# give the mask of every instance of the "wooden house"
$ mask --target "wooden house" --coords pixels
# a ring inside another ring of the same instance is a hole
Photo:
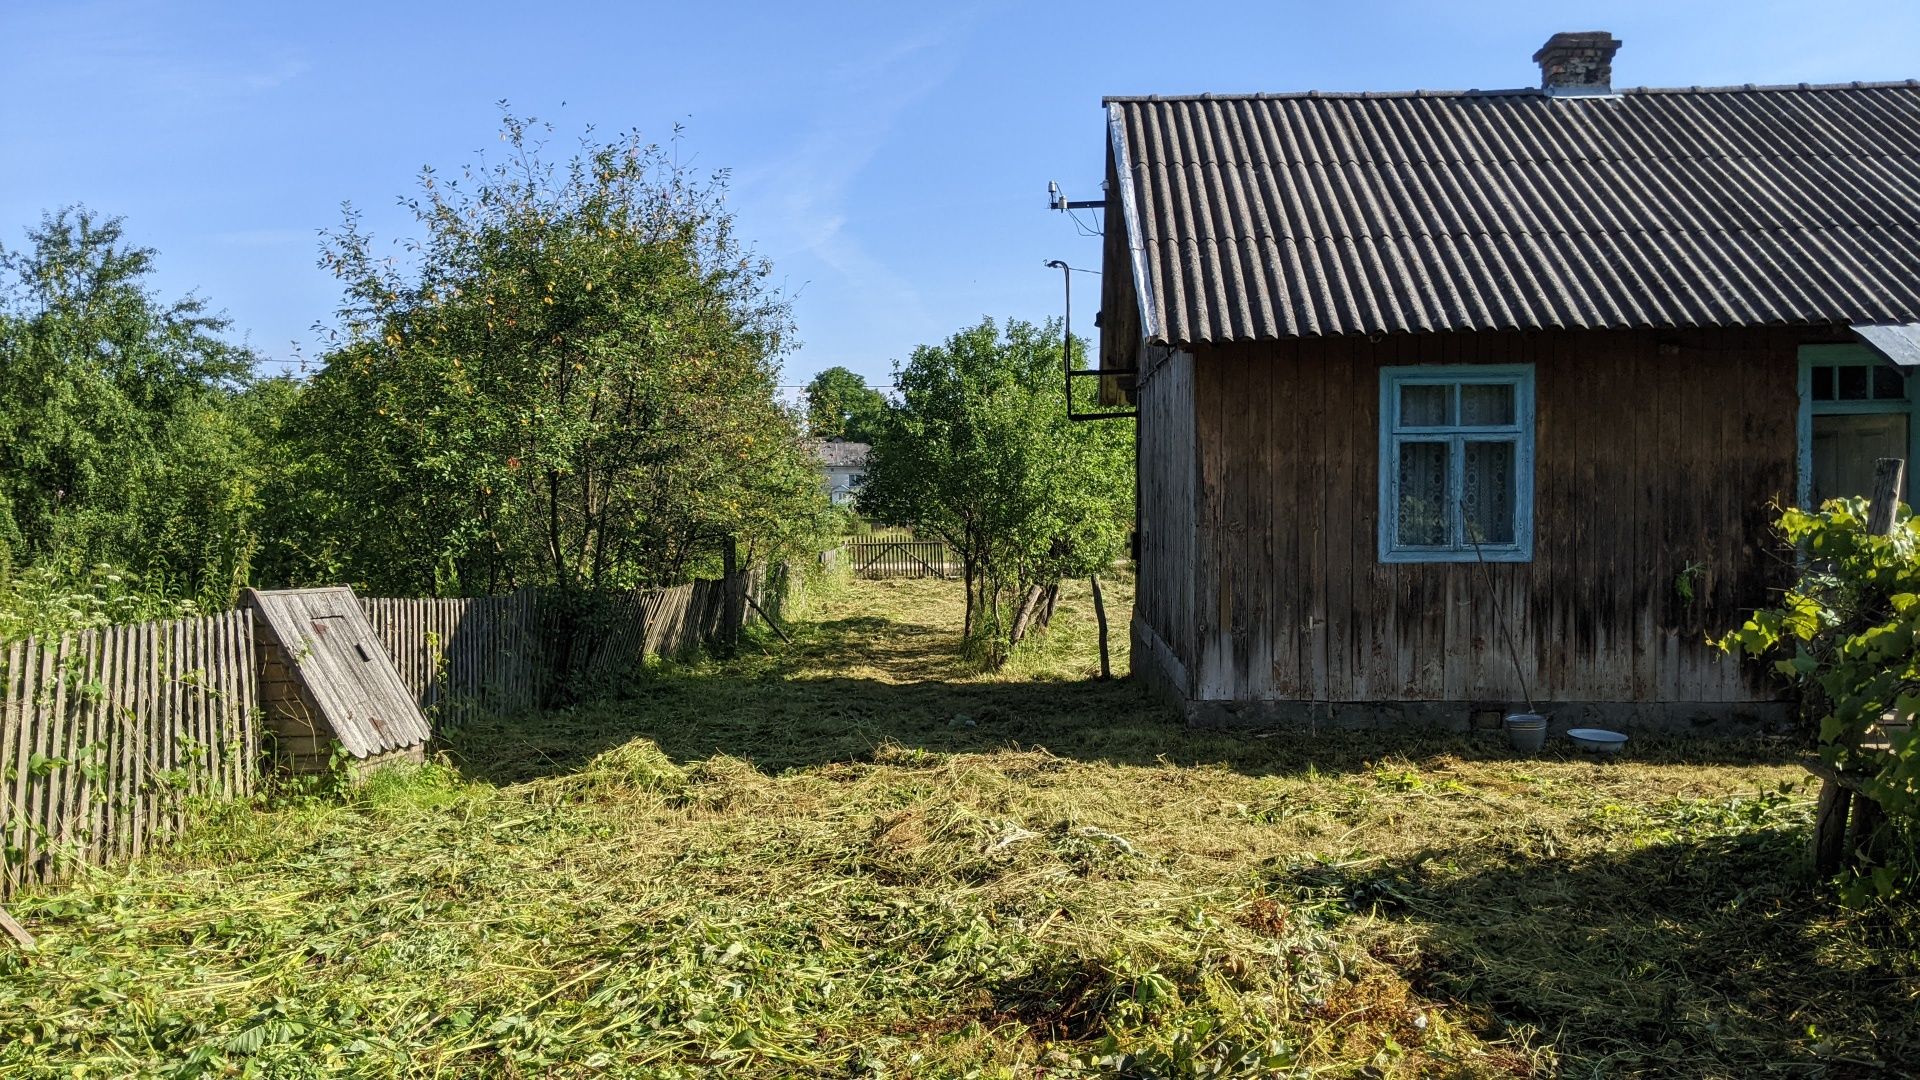
[[[1537,54],[1540,89],[1389,93],[1306,93],[1110,99],[1101,366],[1138,406],[1138,593],[1132,629],[1134,670],[1184,705],[1191,720],[1464,726],[1535,698],[1558,722],[1726,729],[1779,722],[1788,708],[1762,671],[1724,659],[1706,642],[1767,601],[1789,563],[1769,529],[1774,504],[1865,492],[1877,456],[1918,457],[1920,253],[1920,83],[1614,90],[1607,33],[1556,34]]]
[[[361,775],[387,763],[422,761],[432,730],[372,628],[355,594],[347,587],[246,591],[244,605],[253,615],[261,715],[276,765],[295,775],[327,772],[338,759],[353,772]]]

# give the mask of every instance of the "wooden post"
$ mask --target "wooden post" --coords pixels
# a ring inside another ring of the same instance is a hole
[[[1836,779],[1829,776],[1824,782],[1818,798],[1813,836],[1813,861],[1816,874],[1823,878],[1831,876],[1840,869],[1847,835],[1847,819],[1853,793]]]
[[[1905,461],[1898,458],[1883,458],[1876,461],[1873,488],[1868,515],[1867,530],[1870,535],[1887,535],[1892,532],[1896,513],[1903,487]]]
[[[1816,873],[1824,877],[1836,873],[1849,855],[1858,857],[1871,842],[1881,817],[1880,808],[1864,795],[1850,791],[1836,774],[1825,777],[1818,801],[1813,836],[1813,861]],[[1870,535],[1887,535],[1892,533],[1904,483],[1905,459],[1883,458],[1876,461],[1866,529]],[[1849,810],[1854,820],[1849,829]]]
[[[1090,577],[1094,605],[1098,628],[1100,664],[1100,679],[1105,680],[1111,677],[1108,637],[1108,624],[1101,587],[1096,573]]]

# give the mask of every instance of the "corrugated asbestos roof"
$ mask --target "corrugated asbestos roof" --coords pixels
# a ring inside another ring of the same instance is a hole
[[[869,444],[861,442],[853,442],[836,439],[813,440],[813,449],[821,464],[828,467],[863,467],[870,449]]]
[[[1146,341],[1172,345],[1399,331],[1920,322],[1920,82],[1890,84],[1624,91],[1616,95],[1556,97],[1537,91],[1111,98],[1107,105]]]

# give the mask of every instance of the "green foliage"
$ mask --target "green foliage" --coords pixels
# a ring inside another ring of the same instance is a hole
[[[330,239],[323,262],[346,286],[334,349],[310,385],[295,395],[276,428],[289,444],[271,500],[280,506],[267,576],[288,582],[343,577],[380,591],[413,594],[488,593],[535,582],[591,589],[668,582],[713,570],[723,540],[738,537],[743,560],[771,558],[812,538],[826,503],[793,416],[776,399],[778,364],[790,331],[788,302],[766,286],[770,267],[741,246],[724,205],[724,175],[702,180],[679,164],[673,152],[628,133],[606,143],[589,142],[558,166],[542,158],[546,126],[508,116],[503,127],[506,160],[445,182],[429,168],[409,206],[423,232],[397,261],[379,255],[352,213]]]
[[[809,434],[815,437],[869,443],[884,421],[887,403],[883,395],[867,386],[863,378],[845,367],[835,366],[823,370],[810,380],[805,389]]]
[[[1903,505],[1890,534],[1881,536],[1867,532],[1868,501],[1856,497],[1830,501],[1818,510],[1784,509],[1778,529],[1804,557],[1799,576],[1777,605],[1759,611],[1716,643],[1731,654],[1774,658],[1774,670],[1801,690],[1816,720],[1822,756],[1836,768],[1866,773],[1864,792],[1887,810],[1889,836],[1878,847],[1884,861],[1860,868],[1847,884],[1852,897],[1910,904],[1920,893],[1920,738],[1913,724],[1920,709],[1920,524]],[[1860,748],[1870,728],[1885,727],[1893,752]]]
[[[993,667],[1005,662],[1014,644],[1020,616],[1008,606],[1065,577],[1097,573],[1123,552],[1132,517],[1132,428],[1120,423],[1072,423],[1066,417],[1058,326],[1009,321],[1003,332],[989,319],[937,345],[917,348],[895,375],[901,398],[874,439],[859,505],[865,514],[947,540],[963,563],[968,595],[967,635],[972,648]]]
[[[234,419],[232,404],[251,376],[252,353],[223,339],[229,323],[196,297],[166,302],[147,289],[156,253],[127,241],[121,221],[72,207],[44,216],[23,250],[0,249],[0,538],[0,568],[48,567],[55,579],[85,590],[90,567],[104,563],[136,570],[156,593],[224,606],[247,578],[253,547],[250,517],[256,505],[251,433]]]
[[[51,566],[31,567],[0,577],[0,643],[32,637],[55,641],[61,634],[147,620],[183,617],[198,614],[198,607],[191,600],[177,600],[142,588],[137,576],[106,564],[97,564],[78,574],[69,574]]]

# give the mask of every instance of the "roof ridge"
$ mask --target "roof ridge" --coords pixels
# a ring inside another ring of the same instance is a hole
[[[1659,87],[1625,87],[1610,94],[1554,95],[1538,88],[1522,87],[1499,89],[1421,89],[1386,91],[1340,91],[1314,90],[1274,92],[1244,92],[1161,95],[1109,95],[1102,98],[1102,105],[1165,102],[1299,100],[1305,99],[1358,100],[1420,98],[1525,97],[1561,101],[1604,101],[1622,97],[1679,94],[1810,92],[1920,88],[1920,79],[1879,81],[1858,81],[1830,83],[1734,84],[1713,86]]]

